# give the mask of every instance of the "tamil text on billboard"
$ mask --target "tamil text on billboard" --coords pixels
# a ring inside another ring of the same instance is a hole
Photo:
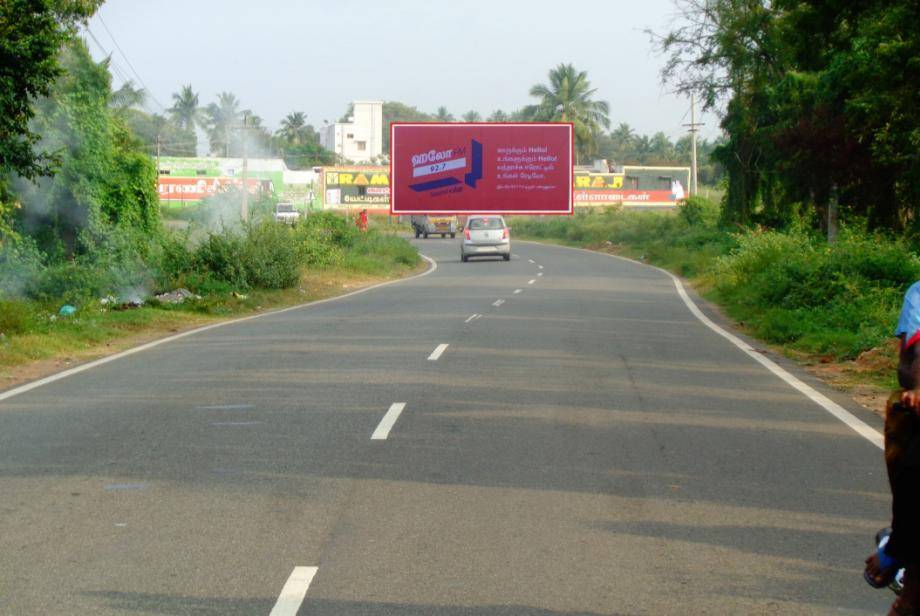
[[[341,207],[355,207],[375,209],[385,209],[389,206],[390,198],[390,180],[389,167],[327,167],[322,169],[323,195],[324,207],[330,208]]]
[[[686,196],[686,188],[689,182],[690,169],[686,167],[650,167],[626,166],[621,173],[600,173],[576,171],[573,178],[574,190],[574,201],[576,206],[609,205],[640,206],[677,206]]]
[[[394,123],[391,128],[391,213],[396,214],[430,213],[435,214],[506,213],[513,214],[571,214],[573,205],[572,166],[572,124],[404,123]]]

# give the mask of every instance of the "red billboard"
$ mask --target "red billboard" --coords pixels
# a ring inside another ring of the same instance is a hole
[[[393,123],[391,127],[391,214],[462,214],[485,213],[529,214],[571,214],[573,206],[573,132],[571,123]]]
[[[216,194],[242,187],[242,180],[238,178],[220,177],[203,177],[199,178],[179,177],[173,177],[166,175],[159,175],[157,188],[160,201],[198,201]],[[270,181],[253,178],[247,178],[247,184],[250,194],[256,194],[259,190],[272,190]]]

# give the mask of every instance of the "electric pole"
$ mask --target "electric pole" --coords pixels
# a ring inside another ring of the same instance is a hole
[[[248,164],[247,133],[248,113],[244,112],[242,130],[242,154],[243,158],[242,165],[242,184],[241,217],[243,221],[248,221],[248,184],[247,180],[248,172]]]
[[[698,189],[698,176],[697,153],[697,139],[698,127],[703,126],[704,123],[696,123],[695,100],[695,94],[691,93],[691,123],[683,126],[688,126],[691,137],[691,185],[689,189],[689,194],[696,196]]]
[[[160,165],[161,143],[160,133],[158,129],[156,137],[156,175],[157,191],[159,195],[159,185]]]

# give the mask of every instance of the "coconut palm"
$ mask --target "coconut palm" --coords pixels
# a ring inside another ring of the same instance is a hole
[[[299,145],[303,143],[305,135],[306,119],[306,114],[299,111],[289,113],[281,122],[281,127],[278,132],[278,136],[287,143],[294,145]]]
[[[172,94],[174,104],[168,111],[172,119],[177,126],[182,129],[192,131],[198,126],[203,126],[205,122],[205,118],[202,110],[199,105],[199,95],[193,91],[191,84],[182,86],[179,92]]]
[[[541,99],[537,106],[539,120],[555,122],[569,122],[573,124],[575,141],[578,151],[584,155],[592,155],[595,149],[595,136],[604,128],[610,128],[609,105],[606,101],[598,101],[593,99],[596,89],[591,88],[586,71],[579,71],[571,64],[560,64],[549,72],[549,85],[539,84],[531,88],[530,95]]]
[[[206,109],[209,140],[212,153],[223,153],[225,157],[230,157],[231,132],[241,125],[242,119],[242,114],[239,101],[233,93],[223,92],[218,95],[217,102],[209,104]]]
[[[451,114],[449,112],[446,107],[442,106],[437,109],[434,119],[439,122],[451,122],[455,121],[455,117]]]
[[[110,96],[109,103],[112,108],[119,111],[142,106],[146,103],[147,95],[143,88],[135,87],[133,80],[127,80],[119,89],[112,92]]]

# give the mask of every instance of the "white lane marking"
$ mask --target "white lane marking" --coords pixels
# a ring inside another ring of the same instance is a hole
[[[537,275],[538,277],[542,277],[543,276],[543,272],[539,272]]]
[[[536,263],[535,262],[533,259],[528,259],[528,262],[532,264]]]
[[[542,270],[543,268],[544,270],[544,266],[542,265],[538,265],[538,268]]]
[[[296,616],[298,611],[306,596],[309,587],[319,567],[313,567],[297,566],[293,571],[286,582],[269,616]]]
[[[407,403],[393,403],[384,416],[371,436],[371,440],[386,440],[392,428],[405,407]]]
[[[499,299],[494,302],[493,303],[492,305],[497,307],[502,305],[506,301],[503,299]]]
[[[755,350],[752,346],[713,322],[699,309],[686,292],[679,278],[664,269],[632,260],[621,256],[571,247],[557,246],[558,247],[601,255],[656,269],[671,278],[681,299],[693,315],[710,329],[730,342],[787,384],[804,395],[878,448],[884,450],[884,439],[880,433],[841,406],[796,377],[767,357]]]
[[[446,350],[450,344],[444,343],[443,344],[439,344],[429,356],[428,359],[430,361],[437,361]]]
[[[476,313],[468,317],[465,321],[465,323],[469,323],[474,320],[479,318],[483,315]]]
[[[228,404],[226,405],[220,405],[202,406],[194,407],[198,410],[235,410],[252,408],[254,406],[251,404]]]
[[[535,283],[536,281],[536,279],[532,279],[528,281],[528,284],[531,285]]]
[[[0,393],[0,401],[5,400],[79,373],[170,342],[209,330],[268,316],[311,307],[344,299],[379,288],[427,276],[437,270],[437,263],[426,255],[420,254],[422,258],[428,262],[430,266],[426,271],[411,277],[383,282],[342,295],[239,318],[221,322],[201,327],[160,339],[66,370]]]
[[[518,294],[522,292],[522,289],[517,289],[512,293],[517,294]]]
[[[257,425],[263,423],[260,421],[228,421],[226,422],[212,422],[212,426],[246,426]]]

